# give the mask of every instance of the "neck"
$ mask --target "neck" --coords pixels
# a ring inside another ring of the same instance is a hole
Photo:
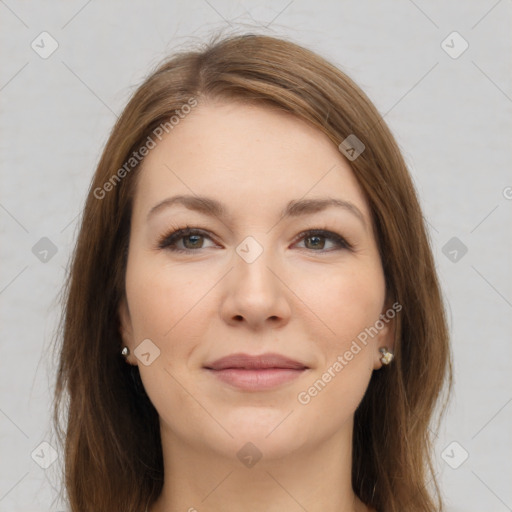
[[[303,448],[283,455],[282,447],[272,445],[269,438],[254,443],[258,448],[243,447],[246,441],[230,439],[230,446],[216,446],[216,450],[209,446],[190,446],[179,439],[161,423],[161,430],[164,461],[164,486],[160,496],[149,512],[215,512],[219,511],[228,512],[246,510],[249,503],[251,512],[280,512],[284,510],[302,512],[370,512],[368,508],[357,498],[351,487],[351,471],[352,421],[348,423],[331,438],[320,444],[308,445],[306,438]],[[247,460],[248,467],[244,465],[235,454],[241,452],[240,457]],[[251,467],[255,455],[261,452],[261,458]]]

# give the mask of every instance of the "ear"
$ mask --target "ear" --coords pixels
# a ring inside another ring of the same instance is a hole
[[[375,325],[378,330],[378,334],[375,336],[374,351],[374,369],[379,369],[384,365],[380,360],[382,355],[379,349],[385,346],[389,352],[394,352],[395,338],[397,317],[402,307],[398,302],[387,301]]]
[[[126,361],[130,364],[137,365],[136,358],[134,358],[133,354],[135,347],[132,324],[127,302],[125,296],[123,296],[119,304],[118,310],[119,324],[119,331],[123,345],[129,347],[130,354],[126,357]]]

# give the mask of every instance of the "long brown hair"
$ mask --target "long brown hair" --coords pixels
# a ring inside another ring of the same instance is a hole
[[[337,145],[353,134],[366,145],[364,151],[350,165],[370,204],[376,236],[385,275],[387,296],[404,307],[396,319],[395,359],[391,365],[373,373],[368,389],[354,417],[352,485],[360,500],[382,512],[432,512],[443,508],[432,460],[431,426],[436,404],[441,404],[439,423],[447,405],[442,393],[452,388],[451,358],[444,307],[426,228],[412,181],[399,149],[386,124],[365,94],[347,75],[317,55],[289,41],[261,35],[223,37],[198,50],[178,53],[161,65],[138,88],[114,126],[99,163],[89,191],[65,289],[65,307],[62,319],[53,418],[58,438],[64,449],[64,481],[71,512],[140,512],[157,498],[163,486],[163,462],[158,415],[143,388],[137,366],[127,365],[120,353],[118,306],[123,295],[132,201],[140,163],[126,165],[155,132],[155,128],[166,122],[185,105],[208,97],[269,105],[291,113],[321,130]],[[62,428],[60,414],[65,410],[65,424]]]

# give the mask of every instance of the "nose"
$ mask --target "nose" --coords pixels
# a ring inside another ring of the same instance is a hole
[[[279,272],[279,267],[269,251],[265,249],[255,261],[249,262],[245,260],[237,254],[234,255],[234,268],[226,277],[224,284],[223,298],[221,308],[221,316],[226,323],[236,326],[245,325],[253,330],[261,330],[269,327],[276,328],[282,327],[288,323],[291,315],[291,307],[289,299],[291,294]]]

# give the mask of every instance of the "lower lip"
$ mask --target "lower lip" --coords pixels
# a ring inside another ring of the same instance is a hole
[[[294,369],[274,368],[253,370],[243,369],[237,369],[232,368],[223,370],[208,370],[222,381],[243,390],[252,391],[257,391],[271,389],[280,385],[291,381],[299,377],[307,369]]]

